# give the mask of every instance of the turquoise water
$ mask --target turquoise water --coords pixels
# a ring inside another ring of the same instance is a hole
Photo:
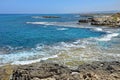
[[[69,20],[69,17],[70,15],[67,16],[63,15],[59,15],[62,17],[59,19],[35,19],[31,17],[35,15],[1,15],[0,18],[1,19],[0,24],[0,47],[10,46],[13,47],[19,47],[32,48],[36,46],[37,44],[41,44],[50,45],[60,42],[64,42],[73,41],[81,38],[98,37],[106,33],[102,32],[92,31],[92,30],[85,28],[87,29],[79,28],[72,28],[60,26],[48,25],[49,26],[39,25],[28,24],[25,22],[30,22],[35,21],[33,22],[39,21],[43,21],[50,22],[50,21],[54,22],[59,22],[63,21],[63,18],[66,18],[65,21],[71,21],[76,19],[77,18]],[[60,30],[63,29],[62,28],[66,30]],[[41,16],[43,15],[38,15]],[[36,14],[35,16],[37,16]],[[66,20],[67,18],[68,20]],[[61,29],[59,29],[60,27]]]
[[[46,16],[42,14],[2,14],[0,16],[0,61],[1,59],[0,64],[12,63],[15,61],[23,61],[39,59],[45,57],[47,57],[58,54],[57,53],[55,48],[52,49],[54,50],[50,49],[54,46],[55,47],[59,45],[61,45],[61,43],[71,43],[76,41],[77,40],[87,39],[92,38],[98,38],[107,34],[105,31],[94,30],[90,28],[77,28],[74,24],[73,27],[69,27],[71,26],[69,25],[76,21],[76,24],[80,17],[72,14],[60,14],[62,15],[57,14],[55,15],[54,13],[54,16],[60,16],[60,18],[53,18],[49,19],[40,17],[42,16]],[[99,45],[105,46],[101,43],[103,42],[99,42]],[[57,49],[58,52],[60,50],[58,49]],[[51,14],[47,14],[45,15],[49,15]]]

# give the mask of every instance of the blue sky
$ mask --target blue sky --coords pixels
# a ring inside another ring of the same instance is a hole
[[[0,0],[0,13],[39,13],[43,14],[46,13],[44,14],[51,13],[78,13],[87,12],[102,11],[118,10],[120,10],[120,0]]]

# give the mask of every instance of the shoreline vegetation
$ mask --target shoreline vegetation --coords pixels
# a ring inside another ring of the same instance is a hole
[[[78,20],[79,24],[84,23],[90,23],[91,25],[104,26],[116,27],[120,27],[120,13],[116,13],[112,14],[85,14],[80,17],[82,17],[79,21]]]

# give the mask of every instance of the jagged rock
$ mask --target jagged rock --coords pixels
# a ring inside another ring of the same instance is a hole
[[[44,18],[61,18],[58,16],[41,16]]]
[[[12,80],[120,80],[120,62],[94,62],[90,64],[84,64],[79,66],[78,69],[72,70],[74,69],[70,69],[67,67],[56,64],[50,63],[37,63],[29,65],[23,66],[21,66],[17,68],[13,71],[12,78]]]
[[[83,76],[84,79],[88,79],[89,80],[89,79],[96,80],[104,80],[102,79],[107,80],[119,80],[120,78],[120,77],[117,76],[120,76],[120,62],[115,62],[117,61],[113,62],[93,62],[92,64],[88,64],[80,65],[78,68],[79,71],[81,72],[80,75]]]
[[[16,78],[24,78],[30,80],[28,79],[41,78],[39,79],[47,78],[51,77],[55,75],[59,75],[64,73],[65,74],[70,74],[71,72],[72,71],[68,68],[63,66],[59,66],[58,64],[51,64],[53,63],[49,64],[51,63],[45,64],[47,63],[43,64],[39,63],[38,64],[34,64],[34,67],[33,65],[31,66],[32,65],[28,66],[26,65],[25,67],[23,66],[18,67],[17,69],[13,71],[13,80],[16,80]]]
[[[117,14],[105,15],[96,15],[92,17],[94,18],[89,18],[81,19],[77,22],[81,23],[85,22],[83,23],[89,23],[87,22],[91,23],[91,25],[105,26],[116,27],[120,27],[120,13],[115,13]]]

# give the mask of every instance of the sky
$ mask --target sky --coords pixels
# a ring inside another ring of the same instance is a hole
[[[104,11],[119,10],[120,10],[120,0],[0,0],[0,14],[7,13],[33,13],[48,14],[64,13],[85,13],[89,12]]]

